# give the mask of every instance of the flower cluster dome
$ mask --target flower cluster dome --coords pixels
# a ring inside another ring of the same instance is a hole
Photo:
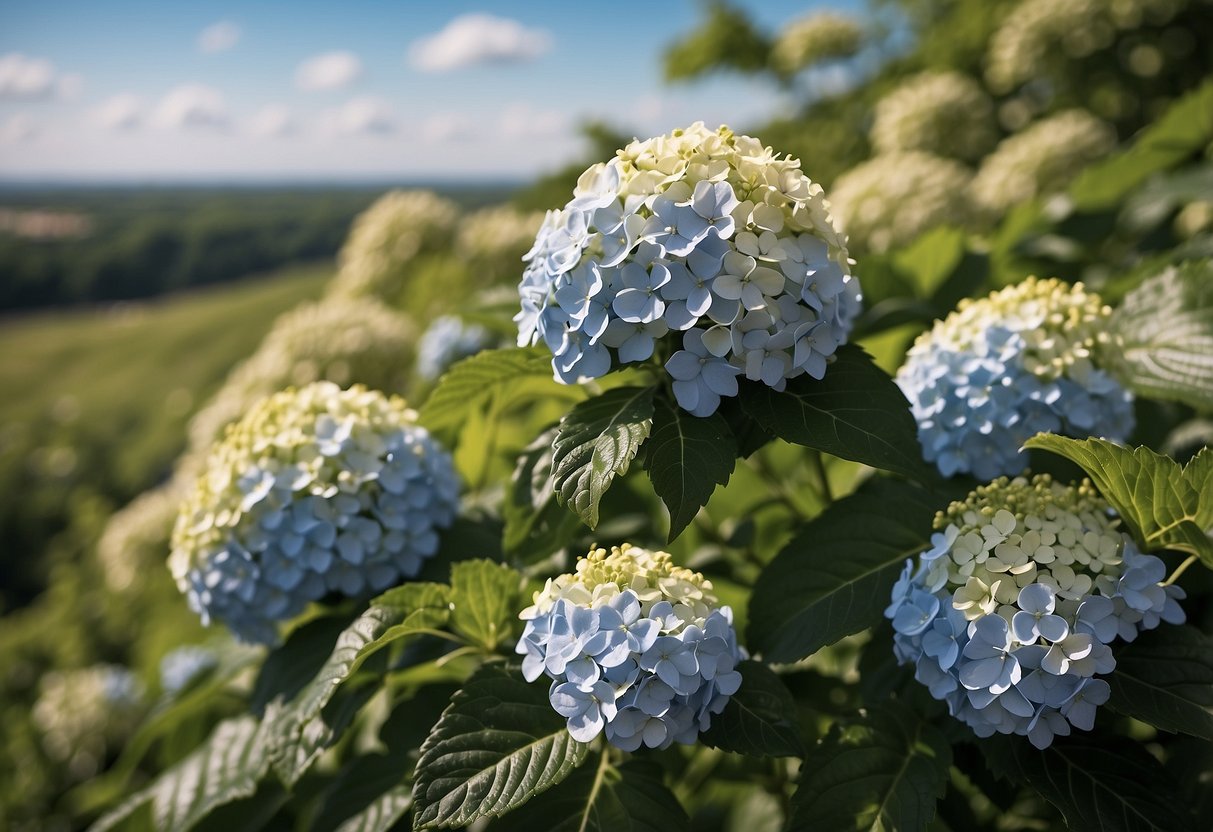
[[[492,345],[494,339],[486,328],[474,323],[465,323],[459,316],[448,315],[435,318],[419,340],[417,348],[417,372],[425,380],[435,380],[453,363],[476,354]]]
[[[901,664],[915,664],[915,678],[981,737],[997,733],[1026,735],[1037,748],[1047,747],[1056,735],[1069,735],[1071,727],[1091,730],[1097,706],[1108,700],[1109,686],[1100,676],[1115,669],[1114,642],[1134,640],[1140,631],[1185,620],[1178,602],[1185,595],[1178,586],[1163,584],[1167,569],[1158,557],[1140,552],[1089,483],[1062,486],[1043,474],[1032,479],[997,479],[937,515],[931,549],[907,563],[884,614],[893,622],[895,652]]]
[[[790,73],[827,61],[849,58],[856,54],[863,44],[864,31],[860,23],[852,17],[828,11],[819,11],[800,18],[782,27],[779,36],[772,47],[771,62],[783,72]]]
[[[919,150],[945,157],[970,161],[981,157],[992,147],[997,138],[992,101],[976,81],[960,73],[933,71],[918,74],[908,79],[876,103],[870,136],[873,145],[880,154]]]
[[[721,606],[704,576],[673,564],[669,553],[652,552],[625,544],[610,551],[595,549],[577,562],[575,574],[565,574],[549,581],[519,617],[527,622],[516,649],[523,657],[523,675],[531,682],[546,674],[552,681],[549,694],[553,708],[568,720],[568,730],[574,739],[586,743],[605,730],[609,742],[631,752],[642,746],[664,749],[674,742],[692,744],[742,683],[736,667],[745,654],[737,644],[730,607]]]
[[[320,382],[282,392],[261,401],[216,444],[182,508],[173,533],[170,565],[175,580],[204,621],[221,620],[242,640],[274,642],[277,622],[298,614],[309,603],[331,592],[352,596],[385,589],[403,577],[414,577],[439,545],[438,530],[452,524],[457,508],[459,486],[451,458],[417,422],[403,400],[358,386],[343,390],[330,382]]]
[[[581,176],[572,200],[562,210],[549,212],[531,251],[520,287],[519,346],[543,341],[552,351],[555,379],[567,383],[603,376],[613,365],[645,361],[657,353],[673,380],[673,391],[682,408],[700,417],[714,413],[723,397],[736,395],[739,374],[782,390],[787,380],[806,373],[820,380],[837,347],[845,342],[860,307],[859,282],[852,276],[844,239],[836,229],[821,188],[803,174],[796,159],[782,159],[755,139],[721,128],[712,132],[699,123],[668,135],[629,144],[610,161],[593,166]]]
[[[133,731],[144,711],[144,687],[127,667],[111,664],[98,664],[89,667],[48,672],[40,679],[39,694],[31,713],[33,721],[41,733],[45,749],[53,758],[73,762],[72,768],[94,769],[103,763],[107,750],[112,751]]]
[[[979,300],[962,300],[956,311],[917,338],[895,380],[911,404],[925,458],[947,476],[968,471],[983,480],[1019,472],[1025,465],[1020,446],[1038,431],[1085,436],[1098,434],[1117,441],[1126,438],[1134,424],[1131,394],[1100,366],[1102,354],[1115,344],[1107,329],[1112,310],[1080,284],[1069,285],[1059,280],[1031,278]]]

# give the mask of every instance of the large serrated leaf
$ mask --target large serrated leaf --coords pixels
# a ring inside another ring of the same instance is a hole
[[[943,734],[904,706],[891,704],[870,709],[864,718],[834,728],[821,744],[809,753],[801,770],[800,784],[792,798],[792,815],[788,827],[791,832],[816,830],[926,830],[935,815],[935,803],[945,793],[952,750]]]
[[[545,684],[527,684],[517,670],[489,664],[477,671],[456,695],[423,744],[414,780],[415,829],[460,827],[480,817],[495,817],[513,809],[568,777],[586,758],[589,746],[571,739],[565,721],[551,708]]]
[[[451,624],[456,631],[474,643],[490,651],[511,634],[517,615],[522,577],[517,571],[505,565],[486,560],[471,560],[453,564],[451,572]]]
[[[1188,734],[1213,742],[1213,639],[1193,627],[1168,626],[1139,636],[1132,644],[1118,647],[1116,654],[1116,669],[1108,678],[1111,688],[1110,707],[1124,714],[1168,731]]]
[[[892,379],[857,345],[845,345],[838,350],[823,379],[816,380],[805,375],[789,381],[785,391],[779,392],[757,382],[743,385],[741,400],[746,411],[767,430],[786,441],[921,481],[931,481],[939,477],[924,462],[909,404]]]
[[[650,432],[653,416],[653,388],[620,387],[578,404],[562,419],[553,447],[553,479],[559,498],[571,508],[586,525],[593,528],[598,524],[599,503],[615,476],[624,474]]]
[[[678,799],[663,785],[660,767],[634,759],[617,768],[607,765],[605,758],[598,767],[581,769],[563,783],[494,823],[490,828],[495,832],[533,832],[538,829],[547,832],[677,832],[688,828],[689,820]]]
[[[358,757],[347,764],[326,791],[310,828],[317,830],[346,830],[350,832],[383,832],[394,824],[412,805],[410,776],[412,765],[410,757],[405,749],[395,749],[386,754],[374,753]]]
[[[1173,267],[1146,281],[1127,295],[1112,317],[1110,326],[1124,344],[1106,352],[1112,370],[1120,380],[1136,393],[1151,398],[1177,401],[1205,410],[1213,409],[1213,261],[1204,260]]]
[[[669,540],[673,540],[694,518],[699,509],[706,504],[718,484],[725,485],[732,474],[738,454],[737,444],[726,420],[718,413],[705,417],[694,416],[660,397],[655,402],[652,432],[645,445],[645,467],[655,490],[671,513]]]
[[[1176,832],[1193,828],[1170,778],[1156,760],[1139,745],[1129,740],[1098,739],[1075,733],[1069,737],[1055,739],[1054,743],[1042,751],[1035,750],[1023,737],[996,736],[981,742],[981,748],[992,771],[1002,777],[1030,786],[1062,813],[1069,828],[1086,832]]]
[[[558,426],[554,425],[542,433],[522,452],[501,508],[504,522],[503,546],[506,552],[527,562],[539,560],[568,545],[582,527],[577,517],[559,504],[552,475],[552,446],[558,431]]]
[[[754,661],[744,661],[737,667],[742,676],[741,688],[729,699],[723,712],[712,717],[710,729],[700,736],[706,745],[727,751],[755,756],[803,756],[804,748],[795,722],[796,706],[792,696],[780,678],[764,664]]]
[[[1077,440],[1050,434],[1038,434],[1025,443],[1024,448],[1037,448],[1061,455],[1079,465],[1090,477],[1103,496],[1119,514],[1136,540],[1145,550],[1176,549],[1198,556],[1206,566],[1213,568],[1213,539],[1208,535],[1213,526],[1213,450],[1205,448],[1184,466],[1145,447],[1130,449],[1102,439]]]
[[[159,832],[186,832],[217,807],[254,795],[259,782],[268,770],[270,762],[264,724],[250,715],[220,722],[206,741],[181,761],[166,771],[149,786],[100,819],[91,829],[95,832],[116,828],[125,820],[150,801],[153,827]]]
[[[770,662],[788,662],[802,659],[824,646],[879,622],[889,599],[889,593],[906,560],[928,546],[933,517],[948,502],[910,484],[886,479],[872,479],[854,494],[840,500],[805,526],[761,573],[750,600],[747,644]]]
[[[481,407],[494,396],[512,398],[527,392],[541,392],[558,386],[552,379],[551,358],[550,352],[540,346],[523,349],[512,348],[485,351],[457,363],[444,374],[422,408],[420,414],[420,421],[430,429],[439,430],[459,425],[471,411]]]

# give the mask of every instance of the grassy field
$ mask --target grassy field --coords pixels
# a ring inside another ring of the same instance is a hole
[[[89,310],[16,316],[0,322],[0,386],[10,394],[0,398],[0,483],[8,494],[25,494],[25,501],[8,501],[0,515],[0,532],[16,552],[45,553],[49,542],[69,528],[86,500],[126,500],[163,478],[183,446],[185,422],[222,381],[229,369],[254,350],[277,316],[302,301],[318,297],[333,268],[328,263],[300,266],[212,289],[177,294],[149,302],[127,303]],[[19,569],[5,588],[7,604],[20,603],[38,589],[40,569]]]

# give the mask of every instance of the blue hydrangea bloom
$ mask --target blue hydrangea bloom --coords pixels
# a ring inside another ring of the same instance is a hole
[[[1029,481],[1000,479],[978,489],[940,516],[944,530],[932,538],[932,547],[916,560],[908,560],[885,612],[894,627],[894,651],[900,663],[914,665],[916,679],[980,737],[998,733],[1026,735],[1037,748],[1047,747],[1055,736],[1092,728],[1097,708],[1109,698],[1109,685],[1099,677],[1115,669],[1114,643],[1134,640],[1140,631],[1184,620],[1179,586],[1164,586],[1166,567],[1156,556],[1141,553],[1129,537],[1120,532],[1108,506],[1087,483],[1065,488],[1042,476]]]
[[[1032,278],[977,301],[965,300],[950,316],[917,339],[895,379],[911,405],[925,457],[946,476],[970,472],[982,481],[1022,471],[1026,459],[1019,450],[1024,441],[1041,431],[1081,437],[1096,435],[1122,441],[1133,429],[1132,395],[1099,365],[1102,353],[1114,346],[1106,324],[1112,310],[1080,285]]]
[[[736,665],[746,654],[737,644],[730,608],[719,605],[703,575],[674,566],[668,553],[653,553],[625,544],[609,553],[599,548],[578,561],[576,574],[560,575],[534,596],[535,603],[520,615],[527,622],[515,652],[523,656],[523,675],[531,682],[546,674],[552,680],[549,695],[553,708],[567,719],[572,738],[585,743],[604,732],[611,743],[630,752],[642,747],[665,748],[674,742],[693,743],[742,683]]]
[[[589,168],[580,179],[573,198],[562,210],[549,212],[530,252],[520,287],[519,346],[542,342],[551,350],[555,380],[570,384],[604,375],[614,366],[647,361],[655,355],[670,356],[666,365],[679,406],[700,417],[714,413],[723,397],[736,396],[738,375],[782,391],[788,380],[805,374],[820,380],[837,348],[846,341],[862,299],[842,237],[835,227],[821,189],[802,173],[795,159],[781,159],[752,138],[696,125],[664,137],[630,143],[612,161]],[[711,355],[704,373],[696,372],[691,361]],[[657,350],[661,341],[669,341],[669,350]]]
[[[459,486],[450,455],[415,423],[416,415],[402,400],[357,386],[344,390],[327,381],[273,395],[254,406],[213,448],[203,471],[183,505],[173,533],[170,566],[180,589],[206,624],[219,619],[244,641],[275,642],[278,622],[299,614],[308,604],[330,593],[361,597],[418,574],[424,560],[438,551],[439,531],[452,523],[457,509]]]
[[[477,324],[466,323],[458,316],[441,316],[433,320],[418,342],[417,372],[423,379],[435,380],[453,364],[460,360],[474,355],[491,346],[494,340],[488,330]]]

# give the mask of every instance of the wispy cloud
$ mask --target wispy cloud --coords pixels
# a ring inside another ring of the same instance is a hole
[[[422,121],[419,131],[423,140],[432,143],[443,143],[457,141],[464,141],[475,137],[483,128],[478,129],[477,121],[469,115],[451,112],[433,114]]]
[[[202,30],[197,39],[197,47],[200,52],[207,54],[222,52],[232,49],[239,41],[242,35],[242,30],[236,23],[224,20],[211,25]]]
[[[566,114],[553,110],[538,110],[529,104],[511,104],[503,110],[499,117],[498,129],[503,137],[511,139],[548,139],[562,136],[569,132],[569,122]]]
[[[296,85],[301,89],[307,91],[319,91],[340,89],[346,87],[359,78],[362,72],[362,63],[358,56],[348,51],[334,51],[316,56],[301,63],[296,71],[295,78]]]
[[[391,105],[383,99],[372,96],[361,96],[351,100],[339,108],[326,112],[324,120],[329,129],[338,133],[350,135],[384,135],[396,133],[399,125]]]
[[[14,52],[0,56],[0,99],[13,99],[36,100],[49,97],[57,90],[58,74],[53,64],[46,59],[29,57],[21,53]]]
[[[298,124],[288,108],[278,104],[272,104],[264,107],[254,115],[249,124],[249,131],[252,135],[265,138],[285,137],[296,133],[298,129]]]
[[[136,129],[143,125],[145,114],[144,102],[138,96],[128,93],[124,93],[109,98],[96,107],[91,114],[92,120],[103,128],[118,131],[128,131]]]
[[[229,120],[223,96],[217,89],[200,84],[186,84],[173,89],[161,100],[151,120],[156,126],[173,129],[196,129],[200,128],[221,129],[228,125]]]
[[[28,115],[21,112],[10,117],[0,125],[0,143],[8,144],[27,141],[36,137],[40,132],[37,123]]]
[[[458,16],[436,34],[416,40],[409,48],[409,61],[412,66],[424,72],[444,72],[478,65],[528,62],[534,60],[547,52],[551,47],[551,37],[546,31],[526,27],[517,21],[480,13]]]

